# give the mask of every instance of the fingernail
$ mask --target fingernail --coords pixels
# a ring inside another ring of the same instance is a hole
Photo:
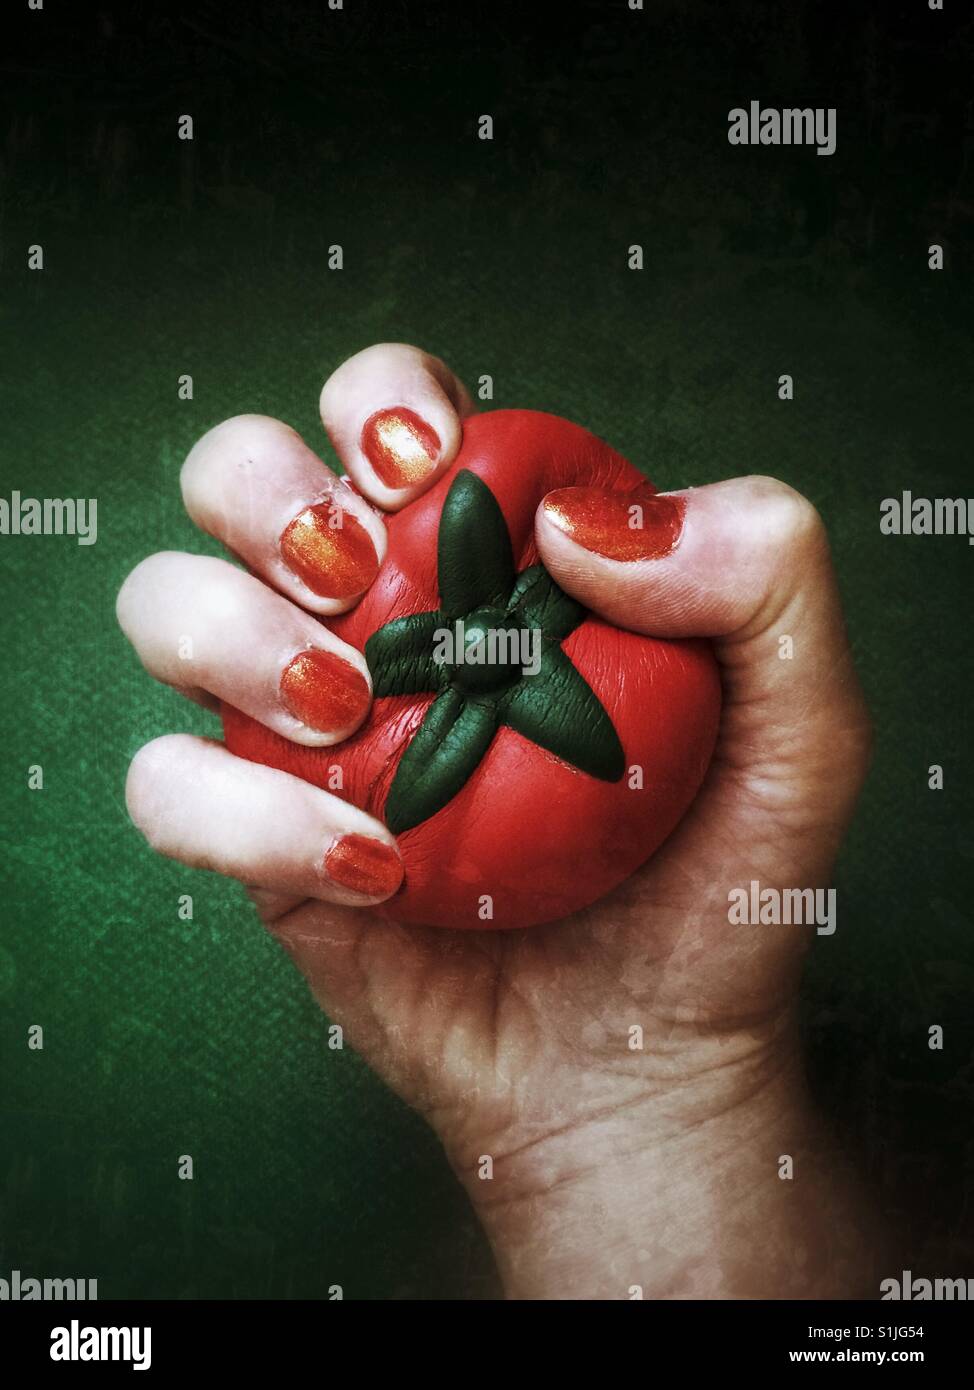
[[[335,840],[325,855],[324,866],[329,877],[337,885],[369,897],[389,897],[398,889],[403,877],[403,865],[397,851],[384,841],[360,834],[346,834]]]
[[[685,497],[655,494],[644,488],[624,493],[596,487],[580,486],[555,490],[542,499],[545,515],[563,532],[580,545],[604,557],[621,561],[630,561],[663,558],[674,550],[682,533],[686,508]]]
[[[295,718],[308,727],[323,732],[340,730],[358,723],[369,706],[371,695],[368,682],[357,668],[334,653],[313,649],[299,653],[285,668],[280,679],[280,695],[283,705]]]
[[[367,530],[352,513],[330,502],[322,502],[306,508],[291,521],[281,536],[280,551],[285,564],[319,597],[342,599],[364,592],[375,579],[379,565],[376,549]]]
[[[423,480],[435,469],[441,446],[436,432],[413,411],[403,406],[376,412],[364,424],[360,446],[381,482],[390,488],[397,489],[413,485]]]

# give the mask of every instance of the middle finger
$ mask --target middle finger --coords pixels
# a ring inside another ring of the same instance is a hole
[[[349,609],[374,580],[386,549],[386,530],[379,516],[350,484],[334,475],[292,429],[283,422],[258,415],[235,416],[212,429],[195,444],[182,467],[181,483],[186,509],[198,527],[217,538],[276,589],[309,611],[327,616]]]

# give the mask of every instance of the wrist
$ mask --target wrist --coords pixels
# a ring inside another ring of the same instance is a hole
[[[870,1268],[870,1250],[880,1257],[868,1202],[808,1099],[791,1036],[774,1049],[740,1047],[737,1060],[698,1070],[680,1086],[614,1097],[599,1114],[536,1131],[515,1125],[493,1147],[488,1141],[454,1162],[495,1253],[507,1296],[515,1298],[615,1299],[642,1298],[802,1298],[870,1296],[879,1285]]]

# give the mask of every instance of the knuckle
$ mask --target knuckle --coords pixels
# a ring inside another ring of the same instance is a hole
[[[194,444],[182,466],[179,480],[187,506],[191,507],[199,491],[213,472],[218,472],[239,459],[241,455],[258,454],[277,444],[294,433],[290,426],[272,417],[258,414],[241,414],[227,419],[213,427]]]
[[[174,757],[182,740],[181,735],[162,735],[140,748],[131,761],[126,780],[125,792],[126,804],[130,818],[155,850],[163,849],[164,817],[161,812],[167,782],[170,775]]]
[[[787,484],[773,477],[760,475],[750,479],[755,496],[754,500],[761,508],[763,529],[769,541],[775,543],[817,542],[825,538],[824,523],[815,505],[801,493]]]
[[[429,359],[422,350],[410,344],[399,342],[383,342],[368,346],[341,363],[325,381],[320,394],[319,406],[322,415],[341,415],[350,380],[358,379],[369,373],[381,374],[384,378],[397,371],[401,374],[412,373]]]
[[[198,562],[199,582],[194,588],[193,618],[202,624],[203,630],[216,631],[224,624],[239,626],[244,630],[254,611],[260,592],[259,581],[252,581],[252,577],[214,557],[195,557]]]
[[[123,631],[131,638],[147,592],[164,584],[171,572],[172,562],[179,552],[169,551],[160,551],[145,557],[128,574],[120,587],[116,600],[116,616]]]

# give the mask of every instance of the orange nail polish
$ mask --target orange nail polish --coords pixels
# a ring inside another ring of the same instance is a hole
[[[589,486],[580,486],[554,490],[543,499],[544,513],[557,527],[578,544],[604,557],[620,561],[632,561],[662,558],[674,550],[682,533],[687,501],[684,497],[660,495],[642,487],[626,493]]]
[[[331,502],[322,502],[306,508],[291,521],[281,536],[280,548],[285,564],[319,597],[342,599],[357,595],[369,587],[378,572],[378,559],[373,541],[367,530],[351,512]]]
[[[347,834],[337,838],[325,854],[324,867],[329,877],[340,886],[369,897],[388,897],[398,889],[403,877],[403,864],[395,849],[383,841],[361,834]]]
[[[441,446],[436,432],[413,411],[404,406],[375,412],[364,424],[360,446],[381,482],[390,488],[399,489],[420,482],[435,469]]]
[[[358,722],[367,710],[371,696],[367,681],[357,668],[333,653],[314,649],[301,652],[285,667],[280,680],[280,696],[285,708],[306,726],[322,732],[329,732],[346,728]]]

